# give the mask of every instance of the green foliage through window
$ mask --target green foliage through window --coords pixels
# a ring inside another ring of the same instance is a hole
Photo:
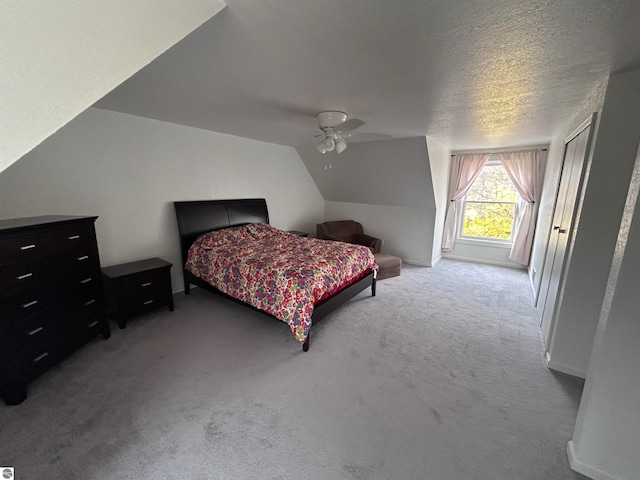
[[[517,192],[501,163],[484,167],[467,194],[464,208],[462,232],[462,236],[508,240],[511,239],[515,212],[515,203],[517,199]]]

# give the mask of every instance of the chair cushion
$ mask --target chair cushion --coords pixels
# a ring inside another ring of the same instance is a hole
[[[388,254],[380,253],[376,253],[374,256],[377,264],[379,268],[377,276],[378,280],[401,275],[402,260],[399,258]]]

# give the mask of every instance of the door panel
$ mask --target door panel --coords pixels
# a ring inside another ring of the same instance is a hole
[[[536,303],[536,307],[542,319],[544,311],[548,292],[551,273],[552,269],[547,267],[553,265],[555,259],[558,239],[557,230],[553,228],[561,223],[565,207],[571,168],[575,154],[576,146],[576,142],[572,141],[565,145],[565,156],[561,173],[560,183],[558,189],[552,222],[552,230],[550,231],[545,259],[543,266],[540,288]]]
[[[557,307],[559,294],[573,228],[579,191],[582,183],[584,168],[588,151],[591,127],[591,121],[580,132],[567,143],[559,190],[553,217],[552,229],[550,233],[537,307],[541,314],[541,327],[546,346],[550,345]]]

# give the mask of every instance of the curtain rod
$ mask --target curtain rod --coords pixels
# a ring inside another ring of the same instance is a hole
[[[516,149],[512,150],[508,149],[503,150],[483,151],[468,151],[465,153],[451,154],[451,157],[462,154],[493,154],[513,152],[531,150],[537,150],[546,151],[549,149],[545,148],[524,148],[520,149]]]

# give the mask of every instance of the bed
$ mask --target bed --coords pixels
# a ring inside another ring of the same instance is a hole
[[[299,237],[270,227],[266,199],[237,199],[233,200],[207,200],[174,202],[179,232],[185,294],[189,294],[192,284],[232,299],[287,323],[306,353],[310,347],[310,327],[370,286],[373,297],[376,293],[376,268],[375,261],[367,248],[322,240]],[[298,307],[288,313],[274,310],[271,306],[273,295],[265,291],[265,281],[254,287],[248,285],[247,269],[262,277],[294,283],[301,281],[302,288],[294,290]],[[308,259],[314,268],[306,268],[294,265],[288,270],[281,260],[269,266],[272,257],[282,260],[283,256]],[[333,265],[331,272],[322,269],[322,282],[316,281],[312,296],[305,287],[307,273],[327,267]],[[247,248],[260,258],[251,257],[241,248]],[[320,254],[322,262],[316,265],[317,259],[309,252]]]

